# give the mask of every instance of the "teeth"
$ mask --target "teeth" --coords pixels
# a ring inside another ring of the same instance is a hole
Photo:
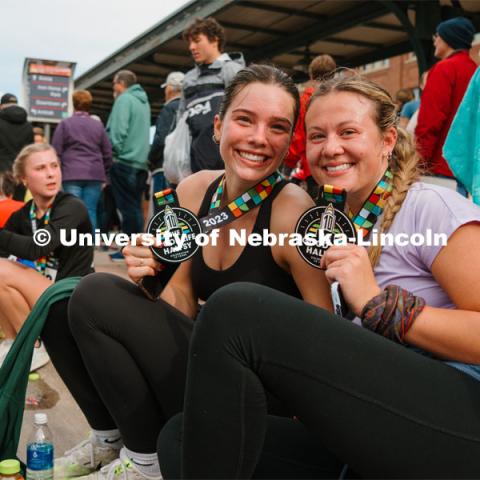
[[[254,154],[246,152],[239,152],[240,156],[248,160],[256,162],[262,162],[264,161],[266,157],[264,156]]]
[[[328,167],[327,165],[326,170],[329,172],[333,172],[346,170],[351,167],[351,164],[347,163],[346,164],[342,164],[334,167]]]

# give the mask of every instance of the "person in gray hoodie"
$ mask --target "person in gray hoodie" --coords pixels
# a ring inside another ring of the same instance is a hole
[[[183,84],[183,91],[178,112],[179,117],[188,109],[188,123],[192,139],[190,153],[192,173],[205,169],[223,169],[224,165],[217,146],[212,139],[213,133],[213,120],[223,97],[225,88],[231,81],[238,71],[246,66],[242,53],[222,53],[225,45],[225,33],[223,27],[212,17],[204,19],[196,19],[183,33],[183,37],[188,43],[189,49],[196,64],[194,68],[186,73]]]
[[[149,134],[151,118],[150,109],[147,94],[137,82],[136,74],[125,69],[116,73],[113,82],[113,88],[115,100],[107,125],[107,133],[112,144],[113,164],[110,173],[112,191],[118,209],[121,215],[123,232],[129,234],[143,232],[142,195],[144,191],[148,173]]]

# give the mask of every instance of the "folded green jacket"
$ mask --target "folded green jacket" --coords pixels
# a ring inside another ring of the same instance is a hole
[[[16,458],[24,411],[26,392],[34,344],[40,335],[49,312],[50,307],[55,303],[65,298],[70,297],[74,289],[80,280],[80,277],[72,277],[58,281],[47,289],[37,301],[16,338],[0,370],[0,459]]]

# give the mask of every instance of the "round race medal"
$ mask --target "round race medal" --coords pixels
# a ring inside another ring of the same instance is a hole
[[[156,214],[150,220],[147,228],[147,232],[156,238],[157,242],[162,243],[163,247],[151,246],[150,248],[154,254],[159,260],[170,263],[177,263],[185,261],[192,257],[200,247],[195,240],[196,236],[201,233],[201,226],[196,216],[191,212],[184,208],[174,206],[166,205]]]
[[[327,249],[334,244],[357,243],[357,236],[355,227],[349,217],[343,211],[336,209],[331,203],[326,206],[319,206],[313,207],[305,212],[300,218],[297,223],[295,231],[302,236],[303,240],[302,245],[298,245],[297,249],[304,260],[314,267],[320,268],[320,260]]]

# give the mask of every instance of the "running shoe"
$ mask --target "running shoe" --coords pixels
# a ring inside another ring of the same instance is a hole
[[[39,345],[34,347],[33,353],[30,371],[34,371],[42,367],[47,364],[50,360],[49,356],[45,348],[43,342],[39,341]]]
[[[12,345],[14,340],[12,339],[5,339],[0,342],[0,367],[1,367]]]
[[[77,480],[163,480],[163,476],[147,476],[140,472],[122,449],[119,457],[108,465],[104,466],[98,471],[87,476],[81,477]]]
[[[96,442],[92,433],[90,437],[64,453],[64,456],[55,459],[54,466],[54,475],[55,479],[59,479],[86,476],[104,466],[110,464],[113,460],[118,459],[119,449],[106,446],[101,446]]]

